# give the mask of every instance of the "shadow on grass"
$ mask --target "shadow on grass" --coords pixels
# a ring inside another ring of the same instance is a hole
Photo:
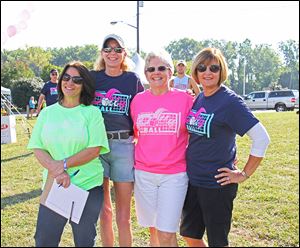
[[[33,154],[33,152],[32,152],[25,154],[9,158],[5,159],[1,159],[1,163],[4,162],[6,162],[21,158],[27,157]]]
[[[8,206],[10,206],[19,203],[29,200],[33,198],[35,198],[41,195],[42,191],[41,189],[37,189],[30,192],[24,193],[23,193],[15,195],[2,198],[1,199],[1,210]]]

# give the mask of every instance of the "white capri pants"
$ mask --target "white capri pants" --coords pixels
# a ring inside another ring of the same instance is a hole
[[[136,212],[139,225],[146,227],[154,227],[160,231],[174,233],[178,231],[180,219],[188,185],[188,178],[186,172],[184,172],[173,174],[157,174],[135,169],[135,174],[134,191]]]

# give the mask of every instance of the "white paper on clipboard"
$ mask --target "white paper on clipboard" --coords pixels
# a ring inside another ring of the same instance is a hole
[[[54,180],[44,205],[57,213],[78,224],[82,215],[89,193],[88,191],[82,189],[75,185],[71,183],[68,188],[60,187],[56,182],[56,180]],[[73,205],[73,210],[72,208]]]

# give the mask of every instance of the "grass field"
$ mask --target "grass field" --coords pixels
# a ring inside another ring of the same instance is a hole
[[[294,112],[284,112],[278,113],[267,112],[255,114],[266,127],[271,138],[271,143],[262,164],[251,178],[239,186],[239,192],[234,204],[233,222],[230,237],[230,246],[255,247],[299,247],[299,116]],[[21,125],[21,121],[17,120],[17,143],[1,145],[1,247],[30,247],[35,245],[33,237],[35,231],[35,227],[39,201],[42,168],[37,162],[31,151],[26,149],[28,137]],[[148,246],[149,235],[147,230],[137,226],[133,203],[132,208],[133,246],[140,247]],[[242,168],[248,157],[250,146],[249,137],[237,138],[238,146],[238,166]],[[70,226],[66,227],[60,246],[74,246]],[[184,241],[178,236],[180,246],[185,246]],[[102,246],[98,235],[96,245]],[[34,120],[29,122],[34,126]]]

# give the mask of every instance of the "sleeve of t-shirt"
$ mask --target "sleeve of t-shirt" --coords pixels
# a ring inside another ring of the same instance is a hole
[[[109,152],[110,151],[104,123],[104,120],[101,112],[98,108],[94,107],[91,110],[90,117],[88,121],[88,125],[89,139],[88,147],[94,147],[101,146],[101,149],[100,154],[104,154]]]
[[[238,135],[242,136],[250,129],[256,124],[260,121],[253,115],[251,111],[242,99],[241,99],[237,97],[236,98],[235,97],[229,106],[228,105],[228,110],[229,114],[226,115],[226,119],[225,121]]]
[[[41,139],[41,134],[46,118],[47,112],[48,111],[44,110],[42,111],[41,111],[35,124],[28,144],[27,149],[38,149],[47,150],[43,143]]]

